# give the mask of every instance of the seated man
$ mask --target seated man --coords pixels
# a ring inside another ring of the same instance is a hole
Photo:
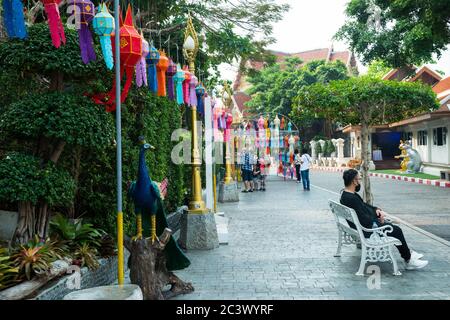
[[[354,209],[362,226],[368,229],[372,229],[374,223],[379,227],[386,225],[390,225],[393,227],[393,231],[389,235],[401,241],[402,245],[397,247],[402,257],[406,263],[406,269],[409,270],[419,269],[425,267],[429,261],[419,260],[424,256],[409,249],[402,231],[400,227],[390,224],[384,222],[386,213],[381,209],[370,205],[364,202],[357,192],[359,192],[361,187],[360,182],[361,180],[358,171],[354,169],[349,169],[344,172],[343,176],[345,187],[341,196],[340,203],[350,208]],[[350,227],[356,230],[356,226],[352,223],[348,221]],[[365,236],[369,237],[371,233],[364,232]]]

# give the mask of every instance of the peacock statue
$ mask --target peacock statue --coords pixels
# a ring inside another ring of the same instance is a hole
[[[167,219],[160,192],[157,183],[151,180],[145,158],[145,154],[147,150],[153,150],[156,148],[145,142],[144,137],[139,138],[141,145],[140,150],[137,180],[130,183],[128,190],[128,196],[133,200],[137,219],[137,235],[132,239],[139,240],[143,237],[150,237],[152,242],[157,241],[157,234],[161,234],[168,225]],[[172,235],[170,240],[167,244],[164,250],[166,257],[166,266],[169,271],[180,270],[188,267],[191,264],[189,260],[179,247]]]

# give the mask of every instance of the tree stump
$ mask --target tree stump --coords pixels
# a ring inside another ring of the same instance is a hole
[[[160,238],[152,244],[150,239],[132,240],[128,238],[124,241],[124,245],[130,252],[129,264],[130,272],[130,279],[132,284],[139,285],[142,291],[144,300],[166,300],[181,294],[192,293],[194,289],[191,283],[185,283],[174,274],[167,270],[165,255],[163,251],[171,236],[171,230],[166,228]],[[169,290],[163,290],[167,285],[171,286]]]

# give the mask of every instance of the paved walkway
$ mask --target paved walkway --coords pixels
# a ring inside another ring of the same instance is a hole
[[[406,238],[412,248],[423,253],[430,263],[426,269],[419,271],[406,271],[401,264],[402,277],[392,276],[392,267],[389,263],[381,264],[381,289],[368,289],[367,283],[370,276],[360,277],[354,275],[358,268],[360,251],[353,246],[344,246],[342,258],[334,258],[337,241],[337,230],[332,216],[328,209],[327,199],[338,199],[338,196],[313,186],[311,192],[302,191],[300,186],[291,181],[285,182],[273,177],[265,193],[259,192],[241,195],[241,202],[234,204],[220,205],[220,210],[226,212],[226,216],[229,220],[229,244],[210,251],[189,251],[188,255],[192,262],[190,268],[176,273],[184,280],[193,282],[195,292],[177,299],[211,299],[215,300],[228,299],[450,299],[450,247],[408,227],[403,227]],[[398,260],[402,260],[397,252]]]

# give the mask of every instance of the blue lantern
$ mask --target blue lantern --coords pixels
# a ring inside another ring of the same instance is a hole
[[[93,20],[93,28],[95,33],[100,36],[100,41],[103,55],[107,68],[111,70],[113,68],[114,64],[111,42],[111,35],[114,33],[115,27],[114,17],[109,13],[107,6],[104,3],[99,6],[99,12],[95,16]]]
[[[148,73],[147,71],[150,90],[155,93],[159,92],[158,91],[157,73],[156,66],[158,63],[160,59],[160,54],[158,50],[154,47],[153,42],[150,45],[149,55],[148,53],[146,60],[148,67]]]

